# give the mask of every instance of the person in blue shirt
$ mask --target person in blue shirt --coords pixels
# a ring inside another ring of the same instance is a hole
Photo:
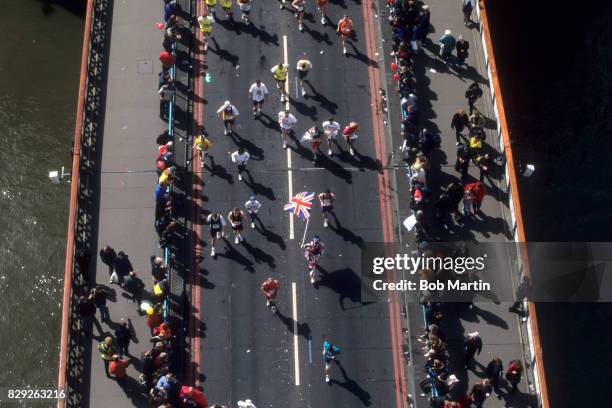
[[[328,384],[331,381],[329,373],[331,369],[331,363],[336,360],[336,356],[340,354],[340,350],[338,347],[327,341],[324,341],[323,345],[323,349],[322,353],[325,364],[325,380]]]
[[[439,40],[440,48],[440,55],[444,63],[448,63],[447,62],[456,44],[456,39],[452,34],[451,30],[445,30],[444,35],[441,36]]]

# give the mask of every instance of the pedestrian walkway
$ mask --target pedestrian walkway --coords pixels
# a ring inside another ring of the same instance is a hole
[[[417,105],[421,112],[420,127],[432,130],[442,136],[441,151],[432,154],[430,167],[427,172],[427,182],[430,196],[435,200],[441,193],[440,187],[448,185],[453,180],[459,181],[459,175],[454,167],[457,149],[454,130],[451,130],[451,118],[458,109],[469,110],[464,93],[472,81],[477,83],[484,89],[484,95],[475,105],[485,118],[486,144],[494,151],[500,151],[492,102],[488,88],[482,45],[476,22],[469,27],[464,24],[461,3],[438,0],[427,1],[431,15],[431,26],[421,54],[414,55],[412,67]],[[443,309],[444,317],[442,328],[446,334],[451,374],[455,374],[461,382],[453,388],[452,396],[468,393],[473,384],[484,379],[484,368],[495,357],[500,357],[505,366],[511,360],[525,358],[520,319],[507,308],[512,304],[505,299],[499,305],[489,301],[476,302],[471,310],[460,304],[444,304]],[[489,242],[507,242],[511,239],[508,195],[506,191],[503,171],[491,171],[492,176],[484,180],[488,195],[482,206],[482,218],[475,220],[463,220],[464,227],[435,230],[440,239],[446,241]],[[410,338],[411,391],[415,396],[416,407],[429,407],[428,395],[418,385],[426,378],[424,350],[416,339],[424,333],[424,320],[423,311],[418,298],[406,297]],[[453,55],[446,65],[439,56],[438,39],[449,29],[455,38],[462,34],[470,44],[467,68],[459,68]],[[518,285],[512,252],[497,254],[502,261],[490,282],[497,293],[514,293],[513,286]],[[512,397],[506,395],[502,398],[488,397],[486,407],[503,407],[510,403],[514,406],[528,406],[533,403],[533,391],[528,384],[529,375],[524,374],[517,394]],[[400,152],[396,150],[396,164],[402,166],[398,171],[398,187],[399,217],[402,221],[411,214],[409,182]],[[482,353],[476,357],[476,368],[467,370],[463,366],[464,337],[471,332],[479,332],[484,344]],[[479,169],[471,163],[467,182],[478,181]],[[403,241],[415,246],[413,235],[402,229]],[[392,114],[400,115],[397,101],[390,101]],[[400,146],[404,140],[396,129],[394,146]],[[390,28],[384,27],[385,37],[391,38]],[[398,85],[389,75],[390,87]],[[389,45],[385,50],[387,56],[392,51]],[[475,10],[471,20],[478,20]],[[394,92],[389,98],[398,98]]]

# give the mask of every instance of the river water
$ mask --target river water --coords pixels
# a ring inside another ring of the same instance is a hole
[[[0,386],[55,386],[57,375],[60,318],[59,314],[62,287],[69,191],[69,184],[53,185],[48,179],[48,171],[71,165],[70,145],[73,139],[83,24],[83,7],[71,5],[85,2],[73,1],[3,0],[2,5],[3,21],[0,25],[0,36],[3,40],[0,49],[0,76],[3,81],[0,91],[0,161],[2,167],[0,175],[0,302]]]

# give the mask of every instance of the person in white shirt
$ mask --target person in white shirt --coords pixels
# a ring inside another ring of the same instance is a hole
[[[224,132],[226,136],[232,133],[232,127],[234,123],[236,118],[239,114],[238,110],[229,100],[224,102],[224,104],[219,108],[217,112],[217,116],[221,118],[224,124]]]
[[[278,115],[278,120],[281,130],[281,136],[283,144],[283,149],[287,149],[286,136],[291,129],[294,124],[298,122],[295,116],[290,113],[289,109],[285,109],[284,111],[280,111]]]
[[[241,181],[243,180],[242,173],[244,171],[246,171],[246,166],[249,159],[250,155],[242,146],[236,151],[231,154],[231,158],[232,162],[236,163],[238,172],[238,180]]]
[[[255,196],[251,196],[248,201],[246,201],[244,205],[247,211],[247,213],[250,219],[251,228],[254,229],[255,227],[255,220],[258,219],[258,211],[261,209],[262,205],[256,198]],[[260,222],[261,224],[261,219]]]
[[[309,71],[313,67],[312,64],[309,60],[305,59],[300,59],[297,63],[296,69],[298,72],[299,81],[301,89],[302,95],[304,98],[306,95],[306,93],[304,85],[305,80]]]
[[[340,129],[340,124],[333,119],[335,118],[331,117],[322,123],[324,134],[326,136],[328,145],[328,155],[331,156],[333,155],[332,150],[332,142],[337,136]]]
[[[253,103],[253,111],[254,119],[258,117],[261,113],[261,109],[264,103],[265,97],[268,93],[268,88],[261,80],[257,79],[249,88],[249,94]]]

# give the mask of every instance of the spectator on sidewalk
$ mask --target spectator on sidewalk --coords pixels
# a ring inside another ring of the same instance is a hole
[[[90,298],[84,296],[80,296],[77,306],[77,311],[80,317],[82,324],[82,330],[86,335],[92,328],[92,324],[95,319],[96,307],[94,303]]]
[[[479,85],[475,82],[471,83],[465,93],[465,98],[467,99],[469,107],[469,113],[471,116],[475,109],[476,111],[475,105],[476,101],[483,95],[483,91]]]
[[[129,274],[133,269],[132,265],[127,255],[123,251],[119,251],[114,261],[114,270],[112,274],[109,283],[113,284],[117,283],[122,284],[125,276]]]
[[[475,383],[472,387],[470,391],[470,395],[474,404],[475,408],[482,408],[486,398],[490,395],[491,391],[491,387],[488,379],[484,379],[483,381]]]
[[[122,318],[120,323],[115,330],[114,335],[115,335],[118,351],[119,356],[129,356],[129,346],[132,339],[132,332],[127,322]]]
[[[115,354],[109,364],[108,371],[109,377],[113,378],[114,377],[117,382],[121,385],[125,385],[125,380],[127,375],[126,370],[130,363],[129,359],[122,358],[117,354]]]
[[[464,23],[466,27],[470,27],[472,23],[471,20],[471,15],[473,10],[475,6],[475,0],[462,0],[462,7],[463,17]]]
[[[109,366],[111,361],[113,361],[114,357],[117,353],[117,350],[113,339],[111,336],[107,336],[98,346],[98,350],[100,354],[100,357],[103,361],[105,368],[105,373],[108,378],[112,378],[109,373]]]
[[[492,386],[493,392],[499,393],[499,379],[503,376],[504,370],[502,361],[499,357],[495,357],[490,361],[486,367],[485,371],[486,377],[490,382]]]
[[[459,109],[453,116],[451,122],[451,129],[455,129],[456,141],[458,147],[461,142],[461,137],[463,137],[462,133],[465,128],[469,126],[469,117],[464,109]]]
[[[531,284],[529,276],[523,275],[521,279],[521,284],[517,287],[516,292],[516,300],[513,304],[508,310],[510,312],[518,314],[524,320],[526,320],[526,312],[523,305],[524,299],[530,295],[531,289]]]
[[[506,375],[505,373],[506,380],[512,385],[511,392],[513,394],[516,392],[518,385],[521,381],[523,369],[522,364],[520,360],[514,360],[510,361],[506,370]]]
[[[176,64],[176,57],[169,52],[167,51],[162,51],[159,55],[159,59],[162,64],[162,69],[165,71],[169,70],[172,66]]]
[[[476,354],[480,354],[483,345],[482,340],[478,332],[468,333],[465,342],[465,350],[464,354],[465,358],[464,363],[465,368],[468,368],[468,366]]]
[[[78,272],[82,278],[83,282],[87,287],[89,279],[89,269],[91,261],[91,254],[85,250],[81,249],[76,252],[75,258],[75,262],[78,269]]]
[[[166,84],[161,86],[158,92],[160,99],[160,118],[164,119],[168,119],[168,110],[170,102],[172,101],[176,90],[173,80],[171,78]]]
[[[468,41],[464,39],[463,35],[459,35],[455,46],[457,55],[457,61],[458,65],[462,66],[466,66],[465,62],[468,57],[469,43]]]
[[[444,33],[439,39],[440,51],[440,55],[444,63],[447,64],[451,54],[456,44],[456,40],[451,31],[447,29]]]
[[[110,320],[109,311],[107,305],[107,293],[103,286],[99,285],[91,289],[89,298],[93,301],[95,305],[100,312],[102,322],[109,322]]]
[[[117,256],[115,249],[108,245],[106,245],[100,250],[99,255],[103,263],[107,265],[109,269],[109,274],[113,273],[115,260]]]

